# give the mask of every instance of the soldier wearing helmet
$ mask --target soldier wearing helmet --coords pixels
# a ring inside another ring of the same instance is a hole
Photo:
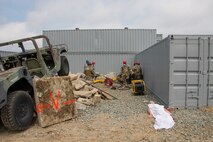
[[[94,65],[93,61],[92,63],[88,60],[86,60],[86,65],[84,67],[84,73],[86,76],[86,78],[90,80],[94,78],[95,76]]]
[[[123,64],[121,68],[121,71],[117,78],[118,80],[118,81],[122,82],[123,86],[127,86],[127,82],[128,84],[127,80],[129,80],[131,76],[130,77],[131,73],[131,70],[129,66],[127,64],[126,60],[123,60]]]
[[[134,80],[138,80],[143,79],[142,69],[139,62],[135,61],[134,64],[133,68],[132,69],[132,79]]]

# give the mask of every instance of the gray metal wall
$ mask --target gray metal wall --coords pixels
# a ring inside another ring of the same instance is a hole
[[[7,56],[16,52],[3,51],[0,51],[0,56],[3,56],[1,57],[6,56]]]
[[[157,42],[161,41],[163,38],[163,34],[157,34],[156,37]]]
[[[156,95],[162,101],[168,106],[175,107],[183,107],[187,108],[191,107],[212,106],[213,104],[213,36],[193,35],[195,36],[179,35],[173,35],[175,36],[170,36],[142,52],[137,55],[136,59],[140,61],[144,71],[144,79],[147,85]]]
[[[156,43],[157,37],[155,29],[98,29],[96,30],[61,30],[43,31],[44,35],[48,36],[53,45],[66,43],[68,45],[69,51],[68,55],[70,66],[70,70],[74,73],[83,71],[83,66],[86,60],[96,61],[96,71],[104,74],[108,72],[120,72],[120,67],[122,60],[126,59],[128,64],[132,65],[135,55],[143,50]]]
[[[74,72],[83,72],[83,68],[86,60],[95,61],[96,63],[95,67],[95,71],[101,73],[101,74],[105,74],[108,72],[117,72],[117,74],[120,70],[121,65],[122,67],[122,60],[125,59],[128,61],[128,64],[133,64],[134,59],[135,55],[136,54],[88,54],[72,54],[68,53],[67,56],[69,61],[73,61],[68,63],[70,63],[71,71]]]

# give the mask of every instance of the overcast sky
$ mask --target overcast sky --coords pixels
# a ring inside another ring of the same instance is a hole
[[[134,29],[157,29],[157,32],[164,35],[165,38],[169,34],[213,34],[213,0],[0,0],[0,42],[30,36],[41,34],[43,30],[53,30],[74,29],[77,27],[81,29],[122,29],[126,27]]]

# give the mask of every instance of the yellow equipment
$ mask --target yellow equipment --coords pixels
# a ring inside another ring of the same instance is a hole
[[[106,80],[104,79],[95,79],[97,80],[93,80],[94,85],[96,83],[102,83]]]
[[[145,82],[142,80],[133,80],[131,81],[132,85],[132,94],[135,95],[144,95],[146,90],[145,89]]]

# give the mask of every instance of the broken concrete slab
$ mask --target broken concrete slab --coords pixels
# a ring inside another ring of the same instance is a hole
[[[75,90],[78,90],[84,88],[84,86],[87,84],[85,82],[79,79],[72,81],[73,84],[75,88]]]
[[[101,102],[101,95],[99,94],[95,94],[93,98],[92,99],[93,102],[96,106],[96,104]]]
[[[71,79],[71,81],[77,80],[78,79],[78,75],[77,74],[73,74],[71,72],[69,75]]]
[[[94,89],[94,87],[86,85],[85,86],[83,89],[85,91],[90,91]]]
[[[78,102],[82,104],[84,104],[90,106],[94,106],[94,104],[92,100],[93,99],[80,98],[78,98],[77,101]]]
[[[75,97],[77,98],[81,97],[85,98],[89,98],[94,94],[98,92],[99,91],[95,88],[94,88],[90,91],[73,91]]]
[[[76,109],[81,110],[85,110],[87,108],[86,105],[78,102],[75,102],[76,106]]]
[[[40,126],[42,127],[46,127],[75,117],[76,114],[75,101],[72,84],[71,79],[69,76],[65,76],[61,77],[52,77],[34,78],[33,83],[35,98],[36,105],[36,109],[38,116],[38,121]]]

